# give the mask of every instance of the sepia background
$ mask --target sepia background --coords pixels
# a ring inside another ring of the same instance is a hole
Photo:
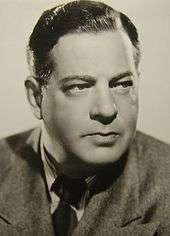
[[[170,143],[170,71],[170,0],[144,0],[140,1],[132,0],[102,0],[115,8],[122,11],[130,17],[137,27],[139,31],[142,44],[142,50],[143,52],[141,66],[140,91],[140,110],[138,124],[139,129],[160,139]],[[28,129],[39,124],[32,114],[26,100],[24,86],[24,80],[28,74],[25,56],[25,49],[29,35],[42,11],[64,1],[58,0],[54,1],[46,0],[0,0],[0,81],[0,138],[18,132]]]

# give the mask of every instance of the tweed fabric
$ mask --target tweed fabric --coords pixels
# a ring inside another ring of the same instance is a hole
[[[137,132],[134,141],[126,158],[126,163],[124,169],[118,168],[113,171],[114,181],[107,189],[93,196],[87,206],[83,216],[75,230],[72,236],[151,236],[155,235],[162,236],[170,236],[170,146],[162,142],[140,132]],[[40,129],[36,129],[1,140],[0,145],[0,236],[16,236],[20,235],[27,236],[33,235],[40,236],[51,236],[55,235],[50,212],[50,201],[44,176],[42,161],[39,155],[39,149]]]

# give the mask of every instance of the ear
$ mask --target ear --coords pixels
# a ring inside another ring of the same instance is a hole
[[[34,77],[30,76],[26,79],[25,83],[26,93],[28,102],[29,102],[31,109],[36,118],[40,120],[41,118],[42,120],[41,105],[42,97],[40,85],[39,84]]]

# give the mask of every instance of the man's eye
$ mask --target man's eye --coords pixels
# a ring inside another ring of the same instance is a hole
[[[131,80],[127,80],[125,81],[121,81],[111,82],[110,85],[111,88],[122,88],[123,89],[133,86],[133,81]]]
[[[77,94],[82,92],[91,87],[91,85],[87,83],[82,83],[84,84],[74,84],[66,86],[64,86],[63,90],[65,93],[72,94]]]
[[[126,88],[132,86],[133,86],[133,81],[131,80],[127,80],[129,81],[116,82],[114,86],[115,87],[121,86],[122,88]]]

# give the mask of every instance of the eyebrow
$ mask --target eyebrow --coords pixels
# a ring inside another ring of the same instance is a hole
[[[128,76],[132,76],[134,74],[130,71],[125,71],[127,72],[120,73],[112,77],[111,80],[119,80]]]
[[[79,80],[83,80],[81,81],[95,83],[96,81],[94,77],[87,75],[80,76],[76,75],[71,75],[73,76],[69,76],[65,77],[59,81],[59,85],[61,85],[70,81]]]
[[[68,81],[80,80],[85,82],[96,83],[96,81],[95,77],[94,77],[87,75],[80,76],[78,75],[70,75],[72,76],[68,76],[63,78],[59,81],[59,85],[63,85],[65,83],[70,82]],[[120,73],[112,77],[111,76],[111,80],[118,80],[128,76],[132,76],[134,74],[130,71],[125,71],[127,72]]]

